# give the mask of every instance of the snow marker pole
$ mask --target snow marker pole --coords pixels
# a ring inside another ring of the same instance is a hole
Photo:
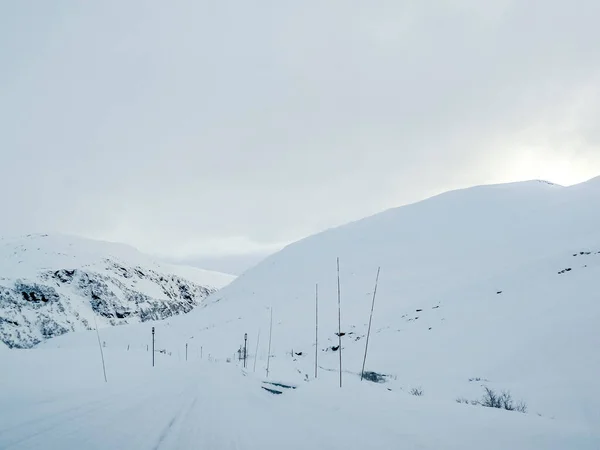
[[[339,349],[339,358],[340,374],[339,372],[340,378],[340,389],[342,386],[342,353],[341,330],[341,302],[340,281],[339,260],[339,256],[337,259],[337,274],[338,296],[338,327]]]
[[[185,359],[187,362],[188,358],[188,343],[186,343],[185,348]]]
[[[372,320],[374,305],[377,290],[378,282],[380,271],[380,267],[378,267],[375,285],[373,296],[369,322],[367,335],[366,339],[365,350],[362,368],[361,375],[361,381],[363,380],[367,354],[369,340]]]
[[[259,330],[257,340],[255,355],[254,362],[253,372],[255,372],[256,368],[256,364],[258,352],[260,336],[260,328]]]
[[[315,295],[315,379],[317,378],[318,374],[318,283],[316,284]]]
[[[244,338],[244,363],[243,367],[246,368],[247,352],[247,333],[245,333]]]
[[[270,360],[271,347],[272,329],[272,307],[270,307],[270,328],[269,337],[268,354],[267,361],[266,376],[268,379],[269,374]]]
[[[99,332],[98,329],[95,314],[94,317],[95,326],[97,334],[98,342],[100,350],[101,356],[102,361],[103,371],[105,382],[107,382],[107,378],[106,374],[105,365],[103,354],[102,346],[100,342]]]
[[[155,354],[154,356],[155,350],[155,329],[156,328],[152,327],[152,350],[153,348],[152,355],[152,365],[154,368],[155,364]]]

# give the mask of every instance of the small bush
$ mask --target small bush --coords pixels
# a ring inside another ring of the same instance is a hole
[[[469,382],[478,382],[482,381],[486,382],[490,381],[484,378],[478,377],[472,377],[474,378],[469,378]]]
[[[423,390],[420,388],[413,388],[410,390],[410,394],[416,396],[422,396],[423,394]]]
[[[479,403],[481,406],[490,407],[512,411],[516,411],[524,413],[527,411],[527,407],[525,403],[521,401],[519,403],[515,404],[509,391],[502,391],[499,395],[492,389],[486,386],[484,386],[485,393]]]
[[[514,410],[518,412],[525,413],[527,413],[527,405],[522,401],[518,401],[520,402],[516,405]]]
[[[369,381],[376,383],[383,383],[387,380],[385,379],[386,375],[371,371],[366,371],[362,373],[363,377],[363,378]]]
[[[495,391],[491,389],[486,386],[484,386],[485,393],[481,399],[480,404],[485,407],[500,408],[502,407],[501,401]]]
[[[463,397],[460,397],[456,399],[456,402],[460,404],[469,404],[469,400]]]

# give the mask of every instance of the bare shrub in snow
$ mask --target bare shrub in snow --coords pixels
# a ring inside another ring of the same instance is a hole
[[[420,388],[413,388],[410,390],[410,394],[416,396],[422,396],[423,394],[423,390]]]
[[[385,374],[381,374],[373,371],[366,371],[364,372],[363,373],[363,378],[369,381],[377,383],[384,383],[386,380],[386,376]]]
[[[525,413],[527,413],[527,406],[524,401],[520,401],[515,406],[514,410],[518,412]]]
[[[527,411],[527,406],[522,400],[515,404],[511,394],[507,391],[502,391],[499,395],[492,389],[484,385],[485,392],[482,398],[478,403],[483,406],[490,407],[512,411],[516,411],[524,413]]]
[[[498,396],[495,391],[491,389],[484,385],[485,392],[480,402],[481,406],[496,408],[501,408],[502,404]]]

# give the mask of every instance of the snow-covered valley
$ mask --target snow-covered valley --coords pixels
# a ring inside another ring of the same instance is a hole
[[[114,448],[142,449],[243,448],[284,448],[529,449],[600,449],[600,348],[598,287],[600,278],[600,178],[588,182],[567,188],[537,181],[454,191],[323,232],[288,246],[210,296],[188,314],[110,328],[64,334],[26,350],[0,349],[3,370],[0,378],[0,449]],[[527,406],[525,413],[481,406],[485,388],[510,394],[516,404]],[[377,267],[381,267],[365,369],[380,375],[380,382],[360,381]],[[336,258],[340,263],[342,354],[342,389],[339,385],[338,311]],[[246,369],[237,357],[248,333]],[[99,343],[105,360],[108,383],[104,381]],[[152,368],[152,326],[155,330],[155,364]],[[315,325],[318,284],[318,332]]]

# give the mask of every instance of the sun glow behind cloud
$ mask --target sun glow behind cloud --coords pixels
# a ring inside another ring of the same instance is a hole
[[[568,152],[562,153],[550,153],[541,148],[526,147],[519,150],[508,165],[508,175],[509,181],[521,181],[535,179],[539,179],[548,181],[565,186],[577,184],[586,181],[599,175],[598,170],[600,166],[600,154],[593,157],[575,157]]]

